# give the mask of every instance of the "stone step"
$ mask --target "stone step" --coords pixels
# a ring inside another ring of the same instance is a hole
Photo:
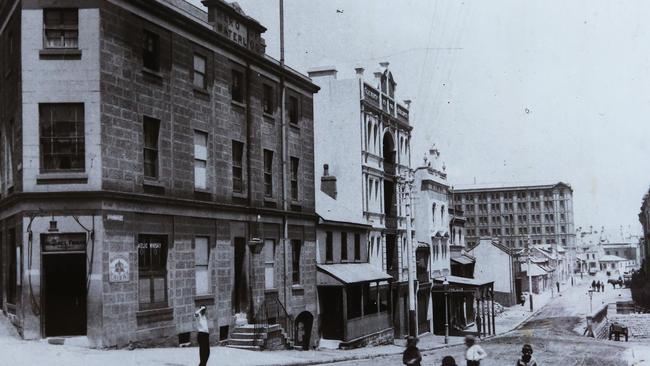
[[[255,326],[251,324],[246,324],[248,325],[236,326],[233,330],[233,332],[240,333],[255,333]],[[278,324],[272,324],[267,326],[260,329],[261,332],[271,332],[276,331],[281,329],[280,325]]]
[[[260,346],[244,345],[233,345],[229,344],[228,347],[240,349],[256,351],[261,351],[261,347]]]
[[[229,339],[228,342],[228,346],[239,347],[239,346],[252,347],[254,346],[257,347],[261,346],[263,344],[263,340],[243,339]]]
[[[236,333],[232,333],[230,339],[242,339],[240,340],[249,339],[255,339],[256,337],[259,339],[263,339],[267,338],[268,334],[269,333],[262,332],[256,335],[255,333],[244,333],[234,332]]]

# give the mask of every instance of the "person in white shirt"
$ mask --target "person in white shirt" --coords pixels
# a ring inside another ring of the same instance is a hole
[[[201,306],[194,314],[197,330],[197,339],[199,346],[199,351],[200,361],[199,366],[206,366],[207,364],[210,353],[209,338],[209,328],[207,319],[206,314],[207,310],[205,306]]]
[[[480,361],[487,357],[487,353],[478,345],[476,343],[474,336],[468,334],[465,338],[465,344],[467,348],[465,355],[467,362],[467,366],[480,366]]]

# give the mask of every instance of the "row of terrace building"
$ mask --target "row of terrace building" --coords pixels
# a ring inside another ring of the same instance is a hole
[[[266,29],[234,3],[217,0],[204,0],[204,10],[181,0],[58,0],[13,0],[0,3],[0,260],[1,308],[25,339],[85,335],[91,347],[178,345],[193,339],[193,313],[198,306],[207,306],[211,343],[257,348],[316,347],[321,339],[335,339],[340,348],[390,342],[407,334],[467,332],[494,334],[494,303],[512,304],[517,297],[519,266],[512,253],[524,233],[502,240],[500,231],[475,232],[481,216],[463,214],[463,210],[481,215],[489,202],[488,220],[517,212],[511,195],[483,198],[483,193],[453,191],[435,147],[416,163],[411,156],[412,129],[408,100],[400,101],[388,62],[374,70],[355,69],[352,78],[338,78],[335,67],[316,67],[304,75],[267,56],[262,35]],[[533,199],[541,192],[552,192],[554,231],[534,239],[536,244],[549,244],[550,255],[571,244],[572,218],[569,186],[562,183],[548,187],[525,187],[528,220],[533,223],[544,200]],[[491,270],[492,261],[502,261],[509,278]]]

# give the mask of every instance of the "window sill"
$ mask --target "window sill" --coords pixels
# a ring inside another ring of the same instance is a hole
[[[153,70],[143,66],[142,68],[142,72],[144,76],[147,76],[152,77],[159,81],[162,81],[163,77],[162,73],[158,72],[160,71]]]
[[[193,91],[194,95],[205,99],[210,99],[210,94],[208,90],[204,88],[200,88],[195,86],[193,86]]]
[[[240,199],[244,199],[247,198],[246,194],[243,192],[232,192],[232,197]]]
[[[296,123],[289,122],[288,124],[291,128],[296,130],[300,130],[300,126]]]
[[[145,177],[143,183],[143,185],[151,186],[155,187],[159,187],[163,188],[165,187],[163,183],[158,180],[153,178],[149,178]]]
[[[272,114],[266,113],[268,112],[263,112],[263,116],[265,120],[271,123],[275,123],[275,116]]]
[[[195,296],[194,301],[196,306],[207,305],[214,305],[215,301],[214,296],[209,294],[204,294],[206,295],[199,295]]]
[[[303,286],[299,284],[295,284],[293,285],[292,286],[292,292],[304,292],[305,290]]]
[[[164,308],[147,310],[140,310],[136,312],[136,316],[137,324],[140,325],[155,323],[156,322],[169,321],[173,320],[173,308],[168,307]]]
[[[59,173],[42,173],[37,175],[36,180],[37,184],[83,184],[87,183],[88,179],[87,173],[83,172],[63,172]]]
[[[246,109],[246,105],[245,103],[234,100],[231,100],[231,105],[235,106]]]
[[[48,48],[39,50],[39,59],[52,59],[75,60],[80,60],[82,57],[82,52],[80,49],[64,48]]]

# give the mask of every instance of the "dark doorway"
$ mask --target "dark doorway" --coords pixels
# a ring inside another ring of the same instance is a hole
[[[304,311],[297,316],[295,322],[295,344],[302,347],[302,350],[309,350],[311,342],[311,334],[313,323],[313,316],[309,311]]]
[[[43,254],[42,292],[44,333],[46,337],[57,336],[86,335],[86,253],[66,253],[64,254]]]
[[[398,253],[397,249],[396,236],[388,233],[385,237],[386,243],[386,261],[387,271],[389,275],[393,276],[394,280],[398,280],[399,271],[398,260]]]
[[[343,327],[342,288],[338,287],[330,287],[324,286],[322,287],[318,287],[318,293],[320,301],[321,317],[320,321],[322,334],[322,338],[329,339],[342,340],[344,336]]]
[[[234,279],[232,301],[235,313],[240,313],[248,311],[248,292],[247,269],[248,267],[246,263],[246,242],[245,238],[238,237],[234,239]]]
[[[417,297],[417,301],[418,333],[422,334],[430,331],[429,322],[428,317],[427,319],[430,294],[430,288],[423,288],[418,291]]]

